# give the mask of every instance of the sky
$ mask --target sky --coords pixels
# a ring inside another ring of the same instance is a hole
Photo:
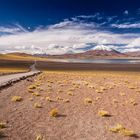
[[[117,50],[121,52],[125,52],[140,51],[140,0],[0,0],[0,53],[4,53],[21,52],[33,54],[57,54],[74,53],[78,53],[94,49],[95,47],[100,46],[112,48]]]

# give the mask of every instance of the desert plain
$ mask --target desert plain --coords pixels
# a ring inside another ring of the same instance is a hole
[[[22,80],[12,85],[0,90],[0,139],[5,140],[131,140],[140,139],[140,110],[139,112],[140,104],[140,78],[139,65],[108,65],[94,64],[70,64],[66,63],[37,61],[37,66],[42,72],[41,74]],[[32,60],[28,61],[27,60],[21,61],[13,60],[8,62],[10,67],[6,67],[6,63],[1,64],[1,74],[7,70],[7,73],[15,72],[23,72],[28,71],[29,66],[34,63]]]

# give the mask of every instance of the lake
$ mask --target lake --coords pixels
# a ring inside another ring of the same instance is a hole
[[[99,63],[114,64],[140,64],[140,59],[56,59],[52,61],[62,62],[66,62],[69,63],[67,62],[78,63]]]

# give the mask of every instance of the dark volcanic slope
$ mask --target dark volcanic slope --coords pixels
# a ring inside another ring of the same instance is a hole
[[[140,57],[140,51],[135,52],[137,51],[133,52],[129,52],[125,53],[129,56],[134,57]]]

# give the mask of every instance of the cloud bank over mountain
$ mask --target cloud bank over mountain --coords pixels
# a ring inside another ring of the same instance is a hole
[[[124,17],[120,19],[118,16],[106,16],[97,12],[93,15],[82,15],[66,19],[58,23],[51,25],[43,26],[39,26],[34,29],[31,32],[30,28],[25,28],[18,24],[16,24],[13,26],[0,26],[0,53],[21,52],[29,53],[34,54],[39,53],[44,54],[55,54],[76,53],[83,52],[92,49],[97,46],[107,46],[122,52],[131,51],[140,51],[140,22],[135,19],[131,17],[125,17],[130,14],[127,10],[123,12]]]

